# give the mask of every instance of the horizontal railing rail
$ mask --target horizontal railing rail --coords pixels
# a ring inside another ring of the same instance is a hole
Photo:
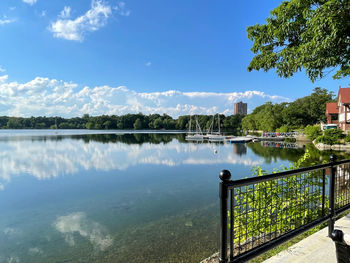
[[[331,163],[323,164],[265,175],[230,181],[231,175],[228,170],[223,170],[220,174],[220,212],[221,216],[220,239],[220,262],[244,262],[316,226],[328,221],[329,235],[334,229],[335,217],[350,208],[350,160],[336,161],[335,156],[331,155]]]

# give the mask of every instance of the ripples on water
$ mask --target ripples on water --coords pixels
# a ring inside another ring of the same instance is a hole
[[[295,160],[304,153],[304,149],[273,149],[265,148],[260,144],[240,145],[185,142],[183,134],[151,134],[123,132],[119,134],[102,134],[98,131],[82,134],[86,131],[0,131],[0,262],[179,262],[198,262],[218,249],[218,173],[223,169],[230,169],[234,179],[250,176],[251,166],[260,165],[269,170]]]

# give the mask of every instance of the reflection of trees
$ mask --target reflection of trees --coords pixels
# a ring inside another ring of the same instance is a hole
[[[248,146],[254,153],[264,158],[266,163],[271,163],[272,161],[276,162],[278,159],[291,161],[295,162],[296,161],[304,154],[305,150],[303,149],[297,149],[277,148],[264,147],[259,143],[249,143]]]
[[[30,135],[26,136],[8,136],[0,137],[0,142],[19,141],[27,141],[29,140],[33,142],[38,141],[44,141],[42,142],[49,141],[61,141],[66,138],[67,138],[67,136],[61,135],[51,136],[37,135],[35,136]]]
[[[0,137],[0,141],[25,141],[29,140],[33,142],[38,141],[61,141],[65,139],[69,139],[82,140],[87,143],[93,141],[103,143],[114,143],[121,142],[127,144],[140,144],[147,143],[158,144],[163,143],[165,144],[171,142],[175,138],[179,141],[185,141],[185,134],[158,134],[154,133],[146,134],[137,133],[133,134],[132,133],[128,134],[100,134],[66,135],[46,135],[18,136]]]
[[[87,143],[93,141],[104,143],[114,143],[121,142],[127,144],[140,144],[147,143],[158,144],[162,143],[166,144],[175,139],[182,143],[194,143],[185,140],[186,134],[182,133],[130,133],[126,134],[88,134],[66,135],[34,135],[8,136],[0,137],[0,141],[25,141],[29,140],[33,141],[59,141],[63,140],[67,138],[71,139],[82,140]]]
[[[330,151],[332,150],[322,151],[318,150],[312,143],[308,144],[304,147],[307,149],[310,156],[310,157],[308,160],[307,165],[311,165],[320,163],[324,161],[326,162],[330,162],[330,156],[333,154],[337,156],[337,160],[349,159],[350,158],[350,154],[349,152],[339,151]]]
[[[350,159],[350,153],[345,152],[327,151],[321,151],[317,149],[314,145],[310,143],[305,145],[303,149],[274,148],[268,147],[264,147],[259,143],[249,143],[248,146],[254,153],[265,158],[265,162],[269,163],[278,159],[286,160],[295,162],[305,151],[308,151],[309,157],[303,164],[304,167],[322,163],[323,162],[329,162],[331,154],[337,155],[338,160],[345,159]]]
[[[247,147],[246,144],[238,143],[237,144],[233,144],[234,152],[235,154],[240,156],[245,155],[247,151]]]
[[[114,143],[121,142],[127,144],[140,144],[147,143],[158,144],[162,143],[166,144],[176,138],[176,134],[154,134],[156,133],[146,134],[137,133],[133,134],[94,134],[82,135],[70,136],[70,138],[75,139],[80,139],[84,140],[87,144],[88,142],[93,141],[104,143]]]

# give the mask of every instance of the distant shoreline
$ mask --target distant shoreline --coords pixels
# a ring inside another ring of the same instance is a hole
[[[184,134],[188,131],[182,130],[100,130],[78,129],[20,129],[0,129],[0,137],[11,137],[34,136],[61,136],[80,135],[84,135],[113,134],[117,135],[130,134]]]

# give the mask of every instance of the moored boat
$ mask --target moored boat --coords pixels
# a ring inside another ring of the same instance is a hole
[[[230,143],[246,143],[252,141],[253,139],[249,137],[233,137],[235,138],[231,138],[227,141]]]
[[[208,140],[208,141],[223,142],[224,142],[226,138],[225,136],[221,134],[220,127],[220,116],[218,112],[218,132],[213,132],[214,117],[213,115],[213,119],[209,129],[210,131],[210,133],[205,136]]]
[[[200,126],[198,122],[198,120],[196,117],[195,120],[196,130],[193,132],[191,129],[191,115],[190,117],[189,126],[189,130],[186,136],[185,135],[185,140],[192,141],[202,141],[204,140],[204,136],[201,130]]]

